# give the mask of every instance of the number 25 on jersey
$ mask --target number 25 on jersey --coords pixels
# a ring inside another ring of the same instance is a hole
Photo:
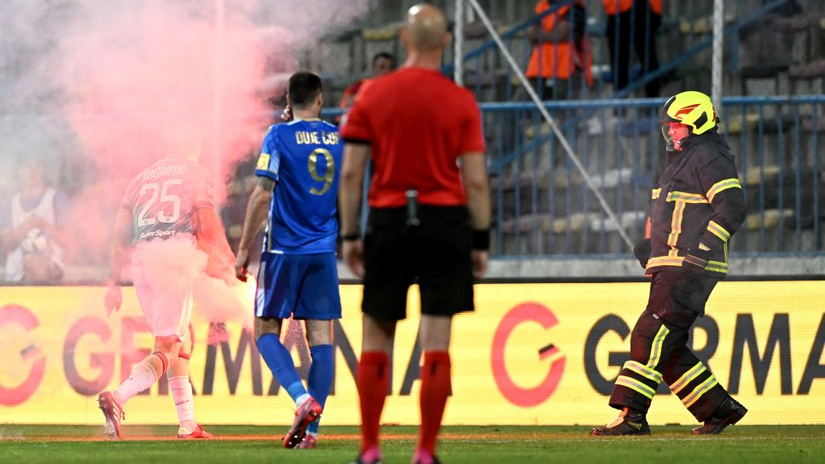
[[[182,179],[168,179],[161,184],[157,183],[152,183],[144,184],[140,189],[139,194],[143,196],[148,194],[150,197],[145,203],[138,216],[138,227],[151,226],[157,222],[168,224],[177,222],[180,217],[181,207],[181,201],[178,195],[169,192],[169,187],[173,186],[182,185]],[[152,217],[149,216],[153,206],[160,200],[162,208]],[[168,206],[171,206],[171,213],[167,213]]]

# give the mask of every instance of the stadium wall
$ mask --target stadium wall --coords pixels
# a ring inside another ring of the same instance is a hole
[[[453,341],[453,391],[444,422],[448,424],[595,424],[609,421],[614,413],[605,404],[613,381],[628,354],[628,334],[646,302],[648,282],[613,283],[485,284],[477,286],[477,312],[457,317]],[[124,308],[107,319],[101,305],[105,289],[98,287],[2,287],[0,295],[0,424],[101,424],[95,394],[115,387],[150,350],[153,341],[131,288],[124,291]],[[691,342],[699,357],[708,361],[716,376],[750,411],[743,424],[825,424],[825,281],[721,282],[709,303],[708,316],[698,320]],[[293,404],[260,360],[249,333],[230,323],[226,335],[199,321],[193,325],[197,341],[191,364],[198,419],[206,424],[290,424]],[[323,424],[357,424],[359,416],[353,375],[361,343],[359,306],[361,286],[341,285],[345,317],[335,325],[336,379],[324,416]],[[391,390],[382,422],[390,424],[415,424],[419,419],[417,399],[420,353],[414,339],[419,316],[413,314],[399,326],[393,359]],[[127,424],[175,424],[175,409],[164,382],[127,403]],[[649,416],[651,423],[695,423],[676,398],[662,387]],[[310,356],[301,342],[300,324],[293,322],[284,337],[305,377]],[[414,288],[409,295],[410,308],[418,308],[418,292]]]

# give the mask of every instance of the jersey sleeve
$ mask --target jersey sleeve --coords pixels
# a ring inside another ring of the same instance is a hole
[[[134,196],[133,194],[135,181],[133,181],[128,185],[127,189],[119,206],[119,209],[129,214],[133,214],[134,208]]]
[[[362,88],[359,93],[359,98],[356,98],[349,112],[344,116],[340,131],[342,137],[346,142],[355,143],[363,143],[370,144],[374,137],[374,132],[370,123],[368,115],[368,104],[364,96],[366,89]]]
[[[277,133],[276,126],[273,126],[263,141],[261,152],[255,170],[255,175],[261,177],[265,177],[275,181],[279,180],[280,153],[277,141]]]
[[[195,182],[195,187],[193,191],[193,209],[208,208],[214,208],[215,206],[214,195],[215,197],[215,191],[211,181],[211,174],[207,170],[202,168],[198,172],[198,176],[192,181]]]
[[[462,130],[462,146],[459,154],[485,152],[485,144],[482,121],[480,110],[472,97],[469,97],[467,105],[467,115]]]
[[[746,204],[740,181],[733,160],[724,156],[720,156],[698,170],[698,175],[701,187],[712,208],[713,212],[707,227],[700,237],[700,243],[712,249],[721,249],[741,226],[746,216]]]

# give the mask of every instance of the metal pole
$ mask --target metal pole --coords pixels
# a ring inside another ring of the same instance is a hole
[[[607,203],[604,197],[595,185],[580,160],[572,150],[568,142],[532,87],[522,71],[509,52],[484,11],[476,0],[466,0],[473,7],[516,75],[543,117],[551,127],[566,153],[581,174],[586,184],[594,194],[610,220],[615,224],[620,235],[629,248],[633,249],[633,243],[623,228],[617,216]]]
[[[724,0],[714,0],[713,25],[712,74],[712,80],[711,97],[718,115],[721,109],[723,74],[723,64],[724,12]]]
[[[454,33],[454,80],[457,85],[462,86],[464,85],[463,76],[463,55],[464,29],[465,11],[464,13],[465,0],[456,0],[455,26]]]
[[[223,96],[224,76],[224,62],[226,31],[226,9],[225,0],[215,0],[215,38],[213,62],[213,70],[214,74],[213,79],[213,110],[212,121],[213,129],[212,138],[213,136],[212,144],[214,152],[211,158],[212,165],[206,167],[213,172],[220,172],[218,159],[222,159],[223,140],[224,108]]]

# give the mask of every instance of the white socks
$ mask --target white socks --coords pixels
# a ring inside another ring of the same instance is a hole
[[[181,428],[187,433],[191,433],[197,426],[194,415],[194,407],[192,387],[187,376],[176,377],[168,378],[168,384],[172,394],[180,421]]]
[[[299,396],[295,399],[296,408],[301,406],[306,400],[310,398],[310,396],[308,393],[304,393]]]
[[[144,360],[137,364],[129,376],[118,388],[113,394],[116,401],[122,407],[132,397],[152,386],[157,381],[158,376],[154,369],[149,363]]]

